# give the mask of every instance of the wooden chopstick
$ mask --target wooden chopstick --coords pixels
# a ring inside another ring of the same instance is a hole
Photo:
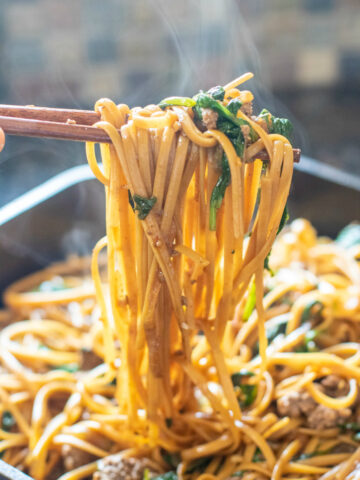
[[[0,107],[0,116],[47,121],[62,123],[73,121],[81,125],[88,125],[90,126],[100,120],[100,114],[94,111],[88,110],[67,109],[29,106],[22,106],[6,105],[2,104]]]
[[[92,126],[86,125],[48,121],[1,116],[0,117],[0,127],[4,130],[5,134],[10,135],[49,138],[62,140],[99,142],[102,143],[111,143],[110,139],[104,130]]]
[[[110,139],[104,130],[91,126],[100,120],[100,114],[94,111],[86,110],[67,109],[27,106],[0,105],[0,127],[4,130],[5,134],[10,135],[25,136],[87,142],[85,141],[100,143],[111,143]],[[255,156],[264,161],[269,160],[267,152],[264,149]],[[299,163],[301,153],[300,149],[293,149],[294,157],[294,162]]]

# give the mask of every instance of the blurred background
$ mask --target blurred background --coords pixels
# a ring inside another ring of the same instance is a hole
[[[185,0],[179,1],[153,0],[0,0],[0,103],[83,108],[91,108],[97,99],[105,96],[132,106],[155,102],[168,95],[181,94],[191,95],[200,89],[227,82],[247,70],[253,71],[257,77],[247,85],[254,91],[259,104],[268,107],[278,115],[289,116],[294,123],[297,132],[294,143],[315,158],[360,174],[360,120],[360,6],[358,0]],[[63,169],[85,161],[82,145],[42,140],[8,138],[6,148],[0,158],[0,205]]]
[[[303,153],[319,160],[315,170],[325,165],[337,166],[360,182],[360,5],[358,0],[136,0],[0,0],[0,103],[91,109],[98,98],[109,97],[118,103],[127,103],[132,106],[154,103],[169,95],[189,95],[218,84],[223,84],[249,70],[256,76],[245,86],[254,92],[258,105],[255,112],[266,105],[275,115],[291,118],[295,128],[293,144],[301,148]],[[101,195],[101,202],[95,199],[88,222],[79,229],[79,222],[86,217],[85,206],[90,208],[88,189],[80,186],[74,195],[48,206],[45,212],[21,217],[17,225],[1,227],[0,246],[5,254],[16,238],[19,244],[15,253],[34,260],[41,266],[71,250],[90,251],[97,234],[87,235],[94,224],[93,210],[103,232],[103,194],[100,185],[95,185],[96,195]],[[15,137],[8,137],[4,151],[0,154],[0,207],[58,173],[86,162],[83,144]],[[352,189],[341,188],[296,172],[290,200],[292,216],[305,216],[312,220],[320,232],[333,235],[347,223],[360,217],[360,193]],[[54,245],[47,256],[39,257],[39,246]],[[43,242],[36,236],[44,227],[45,217],[47,236]],[[34,246],[25,245],[24,237],[32,239]],[[53,238],[60,237],[58,244]]]

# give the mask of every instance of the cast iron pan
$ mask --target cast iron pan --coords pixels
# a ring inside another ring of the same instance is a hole
[[[10,284],[23,276],[43,268],[54,262],[63,260],[70,254],[85,256],[90,254],[95,244],[105,233],[104,211],[105,207],[104,188],[94,177],[87,165],[81,165],[65,171],[17,198],[0,209],[0,306],[2,291]]]
[[[93,176],[88,166],[84,165],[69,169],[11,202],[0,209],[0,295],[6,286],[25,275],[45,267],[52,262],[63,260],[67,254],[74,253],[81,255],[89,255],[97,240],[105,234],[104,215],[105,204],[103,187]],[[359,189],[346,180],[341,185],[312,174],[308,171],[295,170],[289,201],[291,219],[301,216],[310,220],[321,234],[335,236],[339,230],[349,223],[360,218]],[[32,480],[28,476],[0,460],[0,480]]]
[[[103,185],[95,179],[86,164],[69,169],[47,181],[6,205],[0,208],[0,306],[2,292],[9,284],[25,275],[41,269],[56,261],[63,261],[68,254],[89,255],[98,239],[105,234],[104,215],[105,202]],[[291,220],[300,216],[310,220],[321,235],[335,236],[345,225],[360,218],[360,209],[359,180],[338,170],[327,167],[313,159],[303,156],[295,171],[288,204]]]

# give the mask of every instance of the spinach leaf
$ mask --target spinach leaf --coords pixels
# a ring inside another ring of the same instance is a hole
[[[165,418],[165,423],[167,427],[167,428],[171,428],[171,427],[173,423],[173,422],[172,418],[168,417],[170,418]]]
[[[284,118],[272,117],[272,124],[271,128],[270,133],[274,133],[282,135],[288,139],[291,135],[293,130],[293,126],[292,124],[288,119]]]
[[[221,86],[215,86],[208,90],[207,92],[212,98],[216,100],[223,101],[225,96],[225,89]]]
[[[245,305],[243,315],[243,321],[245,322],[248,320],[252,313],[255,307],[256,303],[256,290],[255,281],[253,280],[251,285],[250,288],[249,292]]]
[[[207,466],[208,466],[212,459],[212,457],[208,456],[209,457],[204,457],[193,460],[186,472],[187,474],[191,474],[197,471],[203,472]]]
[[[304,341],[307,352],[313,352],[318,350],[318,348],[314,340],[316,339],[320,332],[319,331],[319,330],[314,329],[307,332],[306,332]]]
[[[226,108],[219,100],[223,100],[223,91],[219,87],[215,87],[211,89],[207,93],[201,92],[192,98],[197,102],[193,109],[195,115],[195,119],[202,120],[202,109],[205,108],[211,109],[218,114],[217,125],[217,129],[226,135],[231,142],[238,156],[242,158],[244,154],[245,146],[245,140],[241,128],[244,125],[250,125],[242,119],[235,116],[242,105],[240,99],[232,99]],[[212,193],[210,203],[210,209],[209,228],[214,231],[216,228],[216,214],[222,203],[227,186],[231,183],[231,177],[228,159],[223,155],[221,166],[221,173]]]
[[[287,206],[286,204],[279,224],[278,230],[276,235],[280,235],[279,234],[283,229],[288,221],[290,217]],[[264,269],[268,270],[273,277],[274,273],[270,266],[269,262],[271,253],[271,249],[264,261]]]
[[[284,321],[272,327],[270,327],[266,328],[266,336],[269,344],[273,342],[277,336],[281,334],[285,334],[287,326],[287,322],[285,319]],[[259,342],[257,341],[253,348],[253,355],[255,356],[259,354]]]
[[[166,451],[163,451],[162,454],[161,454],[165,462],[173,468],[176,469],[180,462],[181,462],[181,458],[179,454],[175,453],[170,453]]]
[[[264,107],[260,113],[258,117],[258,118],[263,119],[264,119],[267,125],[268,131],[270,131],[271,125],[271,120],[272,116],[270,112],[266,109]]]
[[[281,334],[285,334],[287,326],[287,322],[285,321],[281,323],[280,323],[273,327],[266,330],[266,336],[268,340],[269,343],[273,342],[277,336]]]
[[[237,98],[235,98],[231,100],[230,101],[227,105],[227,109],[234,115],[236,116],[238,111],[241,107],[242,106],[242,102]]]
[[[231,474],[230,477],[230,478],[233,477],[242,477],[245,472],[245,470],[239,470],[241,471],[237,471]]]
[[[303,345],[299,346],[294,350],[298,353],[306,353],[315,352],[319,350],[314,340],[315,340],[319,333],[320,333],[319,330],[309,330],[306,334],[305,336]]]
[[[352,422],[347,422],[349,423],[341,424],[338,426],[345,432],[349,430],[357,432],[360,432],[360,423]]]
[[[218,113],[217,129],[223,132],[231,141],[236,151],[238,156],[242,157],[244,153],[245,141],[241,130],[241,126],[250,124],[242,119],[238,118],[226,107],[206,93],[201,92],[194,97],[196,101],[196,105],[194,109],[195,114],[202,120],[201,108],[209,108]],[[237,112],[238,101],[233,104],[231,108]]]
[[[353,438],[354,441],[359,442],[360,442],[360,423],[352,422],[351,422],[344,424],[340,424],[339,426],[343,432],[351,431],[355,432],[352,438]]]
[[[258,117],[265,120],[268,128],[269,133],[279,134],[284,136],[288,139],[290,137],[293,129],[292,123],[288,119],[284,118],[274,117],[267,109],[263,109]]]
[[[6,410],[5,410],[2,415],[1,427],[3,431],[10,432],[11,429],[16,423],[15,419],[10,411]]]
[[[196,103],[197,102],[193,99],[188,97],[168,97],[164,99],[159,103],[159,107],[163,109],[170,106],[175,106],[194,107]]]
[[[257,463],[264,461],[264,458],[262,453],[260,449],[257,447],[254,454],[252,461],[252,462]]]
[[[290,217],[288,210],[288,208],[286,204],[280,221],[279,226],[277,233],[277,235],[282,231],[288,221]]]
[[[134,211],[138,211],[138,217],[140,220],[144,220],[150,212],[157,200],[156,197],[147,198],[136,194],[135,193],[133,197],[130,192],[128,190],[129,202],[131,206]]]
[[[337,237],[335,241],[344,248],[350,248],[352,247],[360,244],[360,224],[355,224],[355,223],[347,226],[343,229],[340,232]]]
[[[225,153],[222,157],[221,168],[221,173],[215,186],[212,192],[210,202],[209,227],[210,230],[215,231],[216,229],[216,217],[218,209],[220,208],[224,197],[227,186],[230,184],[231,178],[230,168]]]
[[[231,379],[235,390],[237,394],[239,403],[242,408],[249,406],[253,403],[256,397],[258,389],[258,385],[253,385],[245,384],[242,382],[244,378],[254,376],[254,373],[248,370],[244,369],[231,375]]]
[[[242,369],[238,372],[236,372],[231,375],[231,379],[234,386],[240,386],[242,381],[244,377],[252,377],[256,375],[253,372],[246,369]]]
[[[271,269],[269,261],[270,261],[271,249],[270,251],[266,257],[265,256],[264,265],[264,269],[268,271],[272,277],[273,275],[274,277],[275,272]]]
[[[176,472],[172,471],[170,471],[163,474],[153,477],[152,476],[152,480],[177,480],[178,478]]]
[[[68,364],[62,365],[54,369],[57,370],[65,371],[69,373],[74,373],[78,371],[79,371],[79,365],[75,363],[72,363]]]
[[[304,309],[301,316],[301,323],[303,323],[310,320],[311,318],[320,316],[324,307],[324,306],[321,302],[317,300],[310,301]],[[316,309],[314,308],[317,307]]]
[[[232,124],[225,120],[225,121],[218,117],[217,125],[217,129],[222,132],[228,137],[232,144],[238,156],[241,158],[243,157],[245,149],[245,140],[241,129],[232,125]]]
[[[242,395],[239,402],[241,407],[243,408],[251,405],[255,400],[257,395],[258,387],[257,385],[253,385],[243,384],[245,385],[240,385],[240,389],[242,393]]]
[[[219,117],[227,120],[239,128],[240,124],[238,120],[223,104],[216,100],[208,94],[203,92],[199,93],[192,98],[196,101],[196,107],[201,108],[209,108],[218,113]]]
[[[1,429],[6,432],[10,432],[12,427],[13,427],[16,423],[15,419],[10,411],[6,410],[4,410],[2,416],[1,425]],[[6,450],[4,450],[0,452],[0,459],[2,458]]]

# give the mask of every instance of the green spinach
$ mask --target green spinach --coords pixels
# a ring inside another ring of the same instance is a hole
[[[321,315],[324,306],[321,302],[317,300],[314,300],[308,303],[304,309],[301,316],[301,323],[304,323],[315,317],[315,318]]]
[[[247,377],[251,377],[255,375],[254,373],[248,370],[244,369],[231,375],[231,379],[235,390],[237,394],[239,404],[242,408],[250,406],[254,401],[256,397],[258,389],[258,385],[252,385],[243,383],[243,379]]]
[[[163,109],[170,106],[194,107],[196,105],[196,101],[194,99],[187,97],[169,97],[164,99],[159,103],[159,107]]]
[[[268,128],[269,133],[279,134],[284,136],[289,139],[293,130],[293,125],[289,120],[285,118],[281,118],[273,116],[267,109],[263,109],[258,117],[265,120]]]
[[[298,353],[308,353],[315,352],[319,350],[315,342],[316,337],[320,334],[319,330],[309,330],[305,335],[304,341],[302,345],[296,348],[295,351]]]
[[[279,234],[283,229],[288,221],[290,217],[287,206],[286,204],[279,224],[278,230],[276,235],[280,235]],[[271,250],[270,250],[264,261],[264,269],[268,270],[273,277],[274,273],[270,266],[269,262],[271,253]]]
[[[155,197],[146,198],[139,195],[135,194],[132,196],[130,192],[128,190],[129,202],[131,206],[134,211],[138,211],[138,217],[140,220],[144,220],[148,215],[158,199]]]
[[[249,292],[245,305],[243,315],[243,321],[246,322],[250,317],[255,307],[256,303],[256,288],[255,281],[253,280],[249,290]]]
[[[7,410],[5,410],[2,415],[1,427],[3,431],[9,432],[12,430],[11,429],[16,423],[15,419],[11,412]]]
[[[179,454],[175,453],[170,453],[166,451],[163,451],[161,455],[165,462],[171,467],[175,469],[176,469],[180,462],[181,462],[181,458]]]
[[[152,476],[152,480],[178,480],[178,477],[175,471],[170,471],[163,474],[153,477]],[[144,480],[146,480],[145,477]]]
[[[202,472],[204,471],[207,466],[208,466],[212,459],[212,457],[203,457],[192,461],[191,465],[189,467],[186,472],[187,474],[191,474],[197,471]]]
[[[78,371],[79,371],[80,368],[78,364],[74,363],[70,363],[68,364],[62,365],[54,369],[64,371],[70,373],[74,373]]]
[[[212,192],[210,202],[209,227],[210,230],[215,231],[216,229],[216,218],[218,209],[220,208],[224,197],[227,186],[230,184],[231,178],[230,168],[225,153],[222,157],[221,168],[221,173],[215,186]]]
[[[268,344],[272,343],[278,335],[286,333],[287,323],[286,319],[285,321],[281,322],[274,326],[266,328],[266,335],[268,342]],[[259,342],[257,341],[253,349],[253,355],[255,356],[259,354]]]

